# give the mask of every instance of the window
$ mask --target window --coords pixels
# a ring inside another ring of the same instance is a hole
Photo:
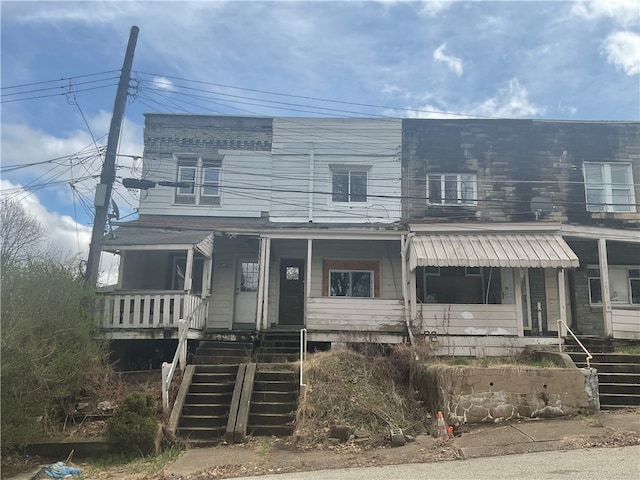
[[[354,297],[373,297],[373,271],[354,271],[330,270],[329,296]]]
[[[586,207],[588,212],[635,212],[635,199],[631,164],[585,163],[584,168]]]
[[[340,168],[332,169],[332,202],[337,203],[363,203],[367,202],[367,170],[352,170]]]
[[[615,266],[609,266],[609,275],[610,299],[612,303],[623,304],[640,304],[640,268],[634,268]],[[600,271],[598,267],[588,269],[588,278],[590,301],[591,304],[602,304],[601,284]]]
[[[177,182],[181,183],[181,186],[176,187],[175,198],[175,204],[192,205],[220,205],[221,169],[222,157],[216,158],[188,157],[178,157],[178,161]]]
[[[429,204],[440,205],[477,205],[476,178],[475,174],[431,174],[427,176],[427,198]]]
[[[419,267],[416,272],[416,279],[417,299],[424,303],[467,304],[481,304],[485,303],[496,304],[502,303],[501,290],[502,286],[500,268],[468,267],[429,267]]]
[[[340,297],[376,298],[380,296],[379,285],[379,265],[377,261],[355,260],[325,260],[323,263],[323,296]]]

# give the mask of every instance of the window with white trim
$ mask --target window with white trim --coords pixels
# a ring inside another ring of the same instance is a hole
[[[427,199],[429,204],[436,205],[477,205],[477,198],[476,174],[443,174],[431,174],[427,175]]]
[[[347,167],[337,167],[331,168],[332,180],[332,203],[366,203],[368,199],[367,196],[368,173],[366,169],[350,169]]]
[[[610,299],[612,303],[621,304],[640,304],[640,268],[636,267],[609,266],[609,281]],[[588,267],[588,282],[589,288],[590,304],[597,305],[602,303],[601,283],[600,270],[598,267]]]
[[[584,163],[584,171],[586,206],[588,212],[636,212],[635,197],[631,164],[619,163]]]
[[[176,187],[175,194],[175,203],[183,205],[220,205],[221,177],[222,157],[213,158],[201,157],[177,157],[177,182],[181,183],[181,186]]]

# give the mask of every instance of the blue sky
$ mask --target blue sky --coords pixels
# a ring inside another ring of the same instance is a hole
[[[133,86],[119,147],[118,178],[139,175],[143,124],[143,112],[175,112],[297,116],[368,116],[419,117],[468,116],[586,120],[640,120],[640,12],[637,0],[553,1],[444,1],[412,2],[388,0],[375,2],[213,1],[204,2],[82,1],[1,2],[2,164],[0,192],[18,199],[46,226],[52,243],[62,252],[86,254],[89,236],[93,191],[102,161],[97,149],[105,145],[117,83],[131,26],[140,28],[133,69]],[[118,185],[115,196],[123,215],[134,213],[136,196]]]

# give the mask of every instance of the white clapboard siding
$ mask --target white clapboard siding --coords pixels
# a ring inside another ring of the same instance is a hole
[[[158,187],[147,190],[140,200],[139,213],[150,215],[165,215],[243,217],[261,217],[261,212],[269,210],[271,181],[271,157],[269,152],[232,151],[232,150],[218,152],[224,156],[222,163],[221,186],[221,202],[219,206],[203,205],[182,205],[174,203],[175,187]],[[177,165],[174,156],[165,154],[159,157],[155,155],[146,155],[144,161],[144,171],[153,172],[153,181],[176,181]]]
[[[338,223],[365,223],[392,222],[400,219],[401,173],[401,119],[273,118],[273,155],[272,200],[269,217],[273,221],[306,221]],[[332,183],[331,166],[364,167],[368,173],[368,202],[360,204],[333,204],[331,197]]]
[[[421,304],[418,310],[419,315],[413,326],[423,331],[435,331],[440,335],[518,335],[516,308],[515,304],[492,304],[488,305],[482,304],[466,304],[462,305],[450,304]]]
[[[624,309],[612,309],[613,323],[613,336],[617,339],[631,339],[640,340],[640,310]]]
[[[311,330],[321,330],[369,332],[390,331],[401,331],[405,328],[403,302],[399,300],[325,297],[321,298],[307,298],[306,327]]]

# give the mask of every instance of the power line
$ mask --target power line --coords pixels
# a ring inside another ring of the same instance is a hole
[[[59,79],[42,81],[35,82],[16,85],[8,86],[4,86],[0,88],[2,90],[17,88],[22,88],[31,86],[44,84],[58,82],[73,80],[80,78],[84,78],[88,77],[108,74],[121,71],[119,70],[111,70],[107,71],[68,77],[64,77]]]

